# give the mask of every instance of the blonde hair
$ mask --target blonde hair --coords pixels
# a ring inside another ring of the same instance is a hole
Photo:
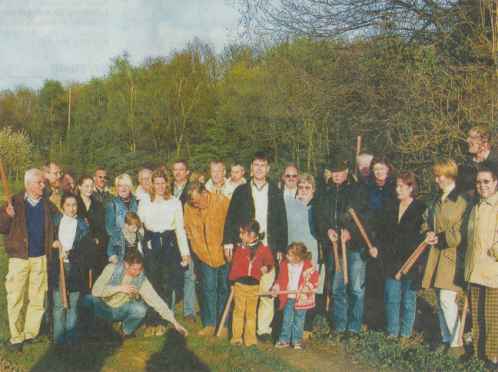
[[[458,174],[458,167],[455,161],[451,159],[450,159],[438,161],[434,164],[433,168],[433,172],[434,176],[444,176],[448,178],[450,178],[454,180],[457,178]]]
[[[312,185],[314,192],[316,189],[316,184],[315,179],[311,174],[307,173],[303,173],[298,177],[298,181],[297,185],[299,186],[299,184],[304,183],[308,183]]]
[[[307,249],[307,248],[303,242],[293,242],[288,246],[287,251],[287,253],[293,255],[297,257],[301,260],[307,260],[311,259],[312,254]]]
[[[130,191],[133,187],[133,182],[131,176],[125,173],[123,173],[115,178],[115,187],[117,188],[119,183],[120,183],[129,187],[130,189]]]

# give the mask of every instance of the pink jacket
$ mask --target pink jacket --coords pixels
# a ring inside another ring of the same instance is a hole
[[[312,260],[305,260],[303,266],[299,281],[298,291],[303,291],[316,290],[319,279],[319,274],[315,269],[311,261]],[[301,293],[296,296],[295,309],[301,310],[310,309],[315,307],[315,293]],[[281,263],[278,277],[276,282],[278,285],[281,292],[287,290],[289,279],[288,261],[284,259]],[[284,309],[287,303],[288,297],[287,293],[279,295],[280,305],[280,310]]]

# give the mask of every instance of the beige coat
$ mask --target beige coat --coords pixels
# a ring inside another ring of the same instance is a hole
[[[432,213],[429,213],[427,222],[431,227],[427,228],[429,231],[434,229],[433,222],[435,219],[435,230],[439,241],[437,245],[430,248],[426,266],[422,281],[422,288],[436,288],[457,291],[461,290],[463,275],[463,259],[462,255],[464,251],[461,246],[462,240],[462,225],[466,209],[468,205],[465,199],[453,190],[443,202],[440,199],[436,202]]]
[[[498,192],[494,195],[486,200],[481,200],[472,210],[469,218],[468,231],[468,243],[465,259],[465,281],[474,284],[481,285],[492,288],[498,288]]]

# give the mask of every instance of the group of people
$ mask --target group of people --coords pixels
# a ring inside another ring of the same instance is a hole
[[[497,154],[493,151],[488,127],[472,127],[467,138],[469,158],[463,165],[449,159],[435,162],[432,173],[440,193],[428,203],[417,200],[417,182],[414,172],[396,172],[388,158],[364,153],[358,154],[354,170],[347,159],[337,154],[318,179],[290,164],[286,166],[278,183],[270,182],[270,160],[264,152],[256,152],[250,164],[250,177],[246,178],[243,164],[232,164],[227,178],[224,161],[210,161],[208,181],[201,173],[191,172],[186,160],[176,160],[170,168],[140,169],[136,189],[128,173],[115,177],[113,194],[107,187],[107,171],[99,167],[92,176],[81,176],[77,182],[71,173],[62,174],[61,167],[53,161],[42,169],[29,169],[25,175],[25,190],[9,199],[0,214],[0,232],[6,234],[5,247],[9,260],[6,282],[11,349],[19,350],[37,339],[45,311],[50,313],[54,342],[59,346],[79,344],[82,321],[93,322],[97,318],[120,323],[121,337],[132,337],[142,323],[156,334],[162,334],[161,318],[170,322],[182,335],[188,332],[174,317],[179,303],[183,303],[183,318],[196,323],[198,307],[202,324],[199,336],[231,335],[231,344],[250,346],[277,338],[276,347],[302,349],[303,343],[312,336],[314,318],[320,312],[330,320],[334,340],[356,336],[363,330],[367,266],[373,267],[382,279],[387,337],[405,340],[412,336],[416,312],[417,289],[436,289],[437,314],[441,331],[440,347],[451,351],[462,347],[457,296],[462,290],[470,301],[473,353],[488,360],[491,365],[498,368],[498,235]],[[429,247],[401,277],[399,270],[422,242]],[[224,310],[233,300],[233,313],[225,320]]]

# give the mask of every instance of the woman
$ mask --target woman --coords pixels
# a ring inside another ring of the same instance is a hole
[[[319,271],[320,265],[323,261],[320,255],[318,242],[316,238],[315,223],[315,201],[314,196],[316,188],[314,177],[308,174],[304,173],[299,176],[297,184],[297,194],[295,198],[286,197],[285,200],[288,224],[288,241],[293,242],[302,242],[307,248],[311,255],[311,259],[315,270]],[[303,339],[306,341],[310,338],[313,327],[313,322],[317,314],[321,309],[319,305],[307,312],[305,322]],[[323,277],[321,274],[318,289],[317,304],[322,305],[323,281]]]
[[[498,195],[497,188],[498,184],[496,170],[482,166],[478,171],[475,184],[479,198],[478,202],[473,208],[470,214],[468,226],[468,244],[465,259],[465,281],[469,283],[470,302],[472,315],[472,337],[475,356],[487,359],[487,367],[491,370],[498,370],[498,364],[498,259]]]
[[[123,245],[122,228],[124,224],[125,218],[128,211],[137,212],[137,199],[132,195],[133,183],[131,177],[127,174],[122,174],[115,178],[115,185],[117,193],[117,196],[113,197],[106,205],[105,222],[105,227],[109,238],[107,246],[107,254],[111,263],[118,263],[118,257],[117,253]]]
[[[407,172],[399,175],[396,180],[396,187],[397,201],[387,206],[385,215],[379,230],[379,255],[384,264],[385,282],[384,299],[388,337],[409,338],[412,334],[416,311],[416,290],[420,285],[421,257],[418,261],[406,275],[402,276],[401,280],[396,280],[395,275],[424,238],[420,231],[423,221],[423,215],[426,209],[425,204],[415,199],[417,184],[414,172]]]
[[[427,242],[431,245],[422,282],[422,288],[436,288],[437,310],[442,339],[442,343],[437,349],[447,349],[453,353],[458,353],[461,342],[459,338],[458,306],[456,300],[457,294],[461,291],[463,262],[462,251],[462,235],[461,231],[467,204],[466,200],[456,189],[456,181],[458,174],[458,167],[453,160],[438,161],[432,168],[436,183],[441,192],[428,212],[425,222],[426,236]]]
[[[369,210],[375,215],[379,216],[379,215],[383,214],[383,211],[387,204],[396,202],[396,184],[395,179],[393,176],[393,167],[387,158],[383,156],[378,157],[374,157],[371,163],[371,178],[367,181],[368,199]]]
[[[144,225],[146,246],[144,250],[144,256],[148,278],[158,293],[171,305],[174,291],[177,303],[183,292],[183,281],[184,271],[190,262],[190,254],[184,225],[182,202],[171,195],[170,182],[163,171],[154,171],[151,178],[152,182],[150,200],[144,200],[140,205],[137,213]]]
[[[80,178],[78,184],[78,193],[77,197],[78,209],[78,215],[84,219],[89,226],[90,230],[90,236],[94,241],[97,248],[92,261],[87,269],[91,270],[92,284],[93,284],[100,274],[107,263],[106,247],[107,245],[107,236],[105,228],[105,211],[103,205],[94,197],[94,182],[91,176],[86,175],[81,177]]]

